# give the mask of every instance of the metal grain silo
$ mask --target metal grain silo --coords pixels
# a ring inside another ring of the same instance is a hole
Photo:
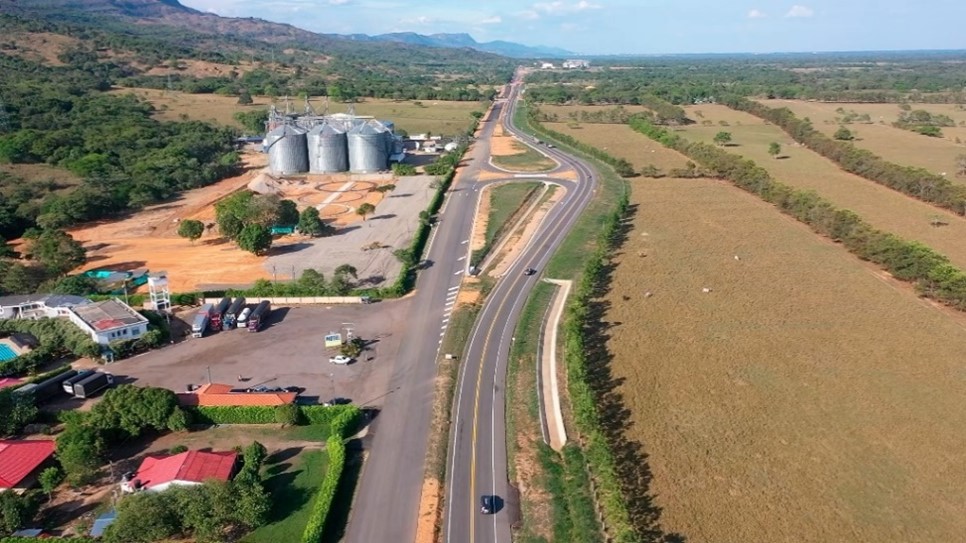
[[[349,170],[348,144],[346,133],[339,127],[326,121],[314,126],[307,135],[309,164],[309,171],[313,173],[321,173],[344,172]]]
[[[353,128],[347,135],[350,173],[365,173],[382,171],[387,169],[390,149],[387,138],[387,132],[384,126],[375,121],[370,121]]]
[[[272,173],[281,174],[303,173],[309,170],[306,132],[292,125],[283,125],[268,133],[265,140],[265,148],[269,155],[269,169]]]

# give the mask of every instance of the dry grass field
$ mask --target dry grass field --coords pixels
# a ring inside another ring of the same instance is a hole
[[[774,108],[787,107],[800,118],[808,117],[816,128],[829,135],[833,135],[840,125],[835,119],[843,116],[835,110],[841,108],[847,112],[868,113],[873,124],[856,123],[845,126],[857,136],[855,145],[873,152],[892,162],[924,168],[935,173],[947,172],[950,179],[955,181],[955,160],[958,155],[966,154],[966,145],[955,143],[956,138],[966,142],[966,127],[942,127],[943,138],[928,137],[892,126],[901,111],[897,104],[849,104],[810,102],[794,100],[760,100],[766,106]],[[954,105],[938,104],[909,104],[914,109],[922,109],[935,114],[946,114],[957,122],[966,121],[966,110],[957,109]],[[959,182],[966,183],[966,178],[959,178]]]
[[[633,180],[632,203],[639,206],[625,245],[614,258],[618,265],[606,299],[613,372],[631,415],[631,436],[643,443],[653,475],[650,489],[663,513],[663,530],[680,533],[691,543],[750,542],[961,542],[966,524],[966,410],[961,408],[966,389],[962,362],[966,353],[966,325],[962,316],[929,305],[914,294],[751,195],[723,182],[707,180]]]
[[[674,168],[684,168],[687,158],[633,131],[629,126],[617,124],[565,123],[544,123],[547,127],[559,132],[566,134],[597,147],[618,158],[622,158],[629,161],[637,172],[647,165],[652,164],[664,171]]]
[[[560,122],[565,122],[569,120],[572,113],[579,115],[581,111],[586,111],[590,113],[611,111],[619,107],[630,113],[639,113],[647,111],[646,107],[638,105],[625,105],[621,106],[613,105],[559,105],[541,104],[538,109],[547,114],[557,114]]]
[[[959,267],[966,268],[966,219],[841,170],[836,164],[803,147],[799,146],[780,129],[748,114],[717,105],[702,105],[689,108],[689,117],[695,118],[690,111],[699,109],[707,120],[713,120],[713,126],[691,125],[678,131],[692,140],[710,143],[718,131],[729,131],[733,136],[734,144],[726,149],[730,152],[750,158],[769,171],[774,178],[798,188],[811,189],[841,208],[853,210],[875,227],[911,240],[919,241],[946,255]],[[782,144],[782,153],[786,158],[777,160],[768,154],[768,144],[773,141]],[[948,225],[939,227],[932,226],[931,222],[938,217]],[[718,123],[723,120],[730,125],[724,127]],[[648,139],[642,135],[638,136],[643,142]]]
[[[485,112],[490,104],[485,102],[424,101],[419,104],[414,101],[394,101],[386,99],[365,99],[354,106],[358,115],[370,115],[382,120],[390,120],[395,122],[397,129],[402,129],[411,134],[430,132],[434,134],[454,135],[465,130],[472,120],[471,113],[475,111]],[[254,104],[247,106],[237,105],[237,97],[209,94],[191,94],[139,88],[129,89],[118,88],[111,91],[120,94],[133,93],[151,102],[158,110],[157,119],[179,121],[183,115],[190,119],[206,121],[241,128],[241,125],[232,117],[236,112],[251,109],[267,109],[272,103],[272,98],[264,96],[253,96]],[[330,103],[329,113],[342,113],[347,111],[348,104]],[[321,113],[322,99],[313,99],[312,103]],[[292,104],[300,111],[303,105],[297,98]],[[280,99],[275,102],[280,109],[284,106]]]

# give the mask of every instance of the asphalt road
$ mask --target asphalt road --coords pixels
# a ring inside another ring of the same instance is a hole
[[[401,339],[384,407],[372,425],[372,441],[367,447],[369,452],[355,500],[345,540],[354,543],[410,542],[414,541],[430,426],[437,360],[442,339],[462,277],[468,265],[468,248],[479,192],[475,181],[489,157],[489,140],[502,106],[498,103],[482,125],[481,136],[466,159],[467,164],[460,181],[450,190],[424,258],[433,264],[419,273],[408,316],[406,336]]]
[[[513,503],[507,473],[504,389],[507,359],[520,313],[530,293],[550,258],[595,192],[596,183],[590,169],[586,164],[555,149],[541,147],[537,149],[560,163],[554,171],[574,170],[578,175],[578,182],[556,181],[567,189],[566,196],[549,212],[532,240],[489,294],[471,336],[458,381],[450,440],[444,524],[444,542],[511,542],[511,519],[517,517],[518,503]],[[519,132],[512,124],[512,110],[520,90],[519,82],[515,80],[504,122],[506,128],[525,142],[533,142],[532,138]],[[495,496],[495,514],[482,515],[480,510],[481,495]],[[537,275],[525,276],[523,270],[528,266],[538,269]]]

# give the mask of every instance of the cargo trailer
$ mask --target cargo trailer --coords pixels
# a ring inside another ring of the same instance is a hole
[[[56,375],[36,384],[36,388],[33,393],[35,404],[40,404],[49,400],[63,393],[63,383],[67,380],[79,375],[76,370],[69,370],[57,375]]]
[[[248,328],[249,332],[258,332],[268,317],[271,311],[271,303],[267,300],[262,300],[256,307],[248,317]]]
[[[191,333],[193,338],[201,338],[206,330],[210,321],[212,313],[214,309],[214,305],[210,303],[206,303],[201,306],[196,314],[192,323]]]
[[[68,394],[74,394],[74,384],[80,381],[89,377],[95,373],[95,370],[85,370],[67,379],[62,382],[62,390]]]
[[[231,304],[231,297],[224,297],[215,307],[211,315],[210,322],[210,330],[221,330],[223,317]]]
[[[245,306],[246,301],[244,297],[239,297],[234,300],[225,313],[222,322],[222,330],[228,330],[234,328],[236,325],[237,316],[241,313]]]
[[[251,312],[250,308],[246,307],[238,316],[237,321],[237,328],[247,328],[247,320]]]
[[[114,384],[114,378],[112,374],[104,373],[99,371],[82,380],[77,382],[73,385],[73,395],[78,398],[87,398],[91,397],[100,391]]]

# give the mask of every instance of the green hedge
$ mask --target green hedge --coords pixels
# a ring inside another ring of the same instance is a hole
[[[814,231],[841,243],[852,253],[862,259],[875,263],[898,279],[913,283],[919,292],[928,297],[966,312],[966,273],[951,264],[947,257],[918,242],[905,240],[893,234],[875,229],[851,211],[837,208],[814,192],[798,190],[772,179],[766,170],[755,163],[708,144],[691,142],[644,119],[632,117],[629,123],[633,129],[687,156],[743,189],[754,194],[811,227]]]
[[[197,406],[184,408],[194,424],[271,424],[276,423],[276,406]],[[358,413],[358,407],[351,405],[332,406],[312,405],[299,405],[299,425],[326,425],[334,432],[334,425],[338,418],[348,413]]]
[[[340,484],[345,465],[346,455],[345,439],[354,428],[361,413],[358,408],[351,406],[343,406],[348,408],[330,418],[329,423],[332,433],[326,443],[326,449],[329,459],[327,471],[314,500],[312,512],[302,537],[302,543],[319,543],[324,533],[329,512]]]
[[[53,538],[58,543],[97,543],[98,539],[87,537],[69,537],[65,538]],[[0,537],[0,543],[36,543],[39,538],[25,537]]]

